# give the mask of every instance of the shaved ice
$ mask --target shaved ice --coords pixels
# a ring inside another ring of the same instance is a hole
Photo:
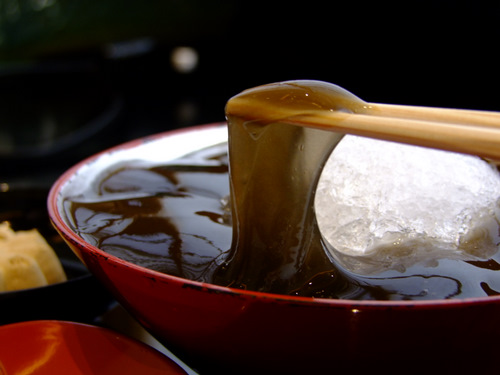
[[[417,263],[434,267],[437,259],[445,258],[471,260],[478,259],[487,259],[498,250],[500,203],[500,177],[496,167],[478,157],[415,146],[354,136],[346,135],[336,148],[326,164],[319,182],[315,202],[315,207],[318,224],[333,260],[354,272],[369,274],[386,270],[403,270]]]

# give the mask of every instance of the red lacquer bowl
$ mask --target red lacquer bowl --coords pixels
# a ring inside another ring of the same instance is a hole
[[[345,369],[356,370],[400,370],[403,363],[406,369],[427,369],[431,364],[449,370],[455,367],[463,370],[465,366],[486,367],[493,366],[500,348],[500,296],[458,300],[406,301],[363,301],[316,299],[245,291],[196,282],[160,273],[127,262],[106,253],[87,243],[73,231],[64,210],[65,197],[76,194],[107,166],[113,163],[141,158],[167,161],[190,152],[228,140],[225,124],[214,124],[169,132],[131,142],[104,152],[81,162],[66,172],[53,186],[48,199],[49,214],[57,230],[88,268],[143,325],[152,334],[189,365],[203,373],[224,372],[235,373],[254,372],[305,373]]]
[[[42,375],[69,374],[74,375],[97,374],[134,374],[181,375],[186,373],[183,369],[167,357],[147,345],[111,330],[100,327],[64,321],[40,320],[10,324],[0,327],[0,374],[35,374]]]

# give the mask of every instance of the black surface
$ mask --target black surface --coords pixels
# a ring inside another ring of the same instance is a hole
[[[500,5],[495,3],[439,1],[399,2],[346,2],[272,3],[260,1],[200,2],[151,1],[147,3],[106,1],[94,6],[59,0],[40,12],[28,8],[28,1],[15,18],[4,8],[5,20],[0,27],[4,37],[0,49],[0,159],[30,159],[25,168],[42,163],[46,170],[59,171],[104,148],[145,135],[180,127],[224,120],[224,105],[229,98],[244,89],[261,84],[292,79],[318,79],[338,84],[367,101],[447,107],[500,110],[498,87],[500,83],[497,48],[500,37]],[[199,64],[193,72],[184,75],[176,71],[169,60],[172,50],[179,45],[189,45],[199,52]],[[138,40],[148,40],[149,48],[119,56],[109,52],[114,44]],[[42,31],[23,38],[35,25]],[[11,163],[1,163],[0,169],[12,168]]]

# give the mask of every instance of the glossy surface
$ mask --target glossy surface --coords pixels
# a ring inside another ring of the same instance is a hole
[[[49,375],[58,374],[184,374],[186,373],[167,357],[144,344],[107,329],[89,325],[69,322],[48,320],[46,321],[33,321],[13,324],[0,327],[0,374],[45,374]]]
[[[317,222],[314,204],[318,182],[324,166],[332,153],[335,161],[337,145],[343,138],[345,128],[348,133],[357,131],[351,121],[342,115],[371,113],[373,107],[337,85],[316,80],[296,80],[268,84],[248,89],[230,99],[226,106],[233,228],[233,239],[230,253],[218,271],[214,284],[264,292],[324,298],[385,300],[389,299],[420,300],[475,297],[498,294],[500,276],[493,271],[498,268],[498,237],[493,236],[482,242],[464,238],[460,240],[466,246],[479,249],[466,260],[480,261],[473,265],[460,261],[449,263],[448,255],[432,257],[432,267],[422,263],[412,269],[400,267],[395,273],[383,258],[410,258],[408,252],[420,252],[426,247],[437,248],[427,240],[419,242],[400,240],[398,232],[405,232],[396,218],[392,243],[386,247],[387,255],[375,255],[371,258],[354,256],[347,262],[345,254],[338,253],[334,246],[326,245]],[[353,195],[346,198],[333,198],[340,209],[330,209],[332,217],[342,218],[346,230],[337,232],[335,237],[349,248],[354,241],[347,239],[350,230],[382,231],[376,221],[388,218],[393,207],[380,211],[374,218],[361,225],[359,218],[365,214],[358,207],[352,208],[354,219],[345,217],[353,201],[376,201],[377,194],[383,200],[402,195],[389,188],[387,193],[378,191],[371,196],[365,191],[354,193],[363,183],[361,178],[349,183],[342,175],[333,175],[332,179],[346,184]],[[378,165],[373,157],[369,170],[382,176],[389,187],[404,185],[409,195],[404,205],[409,212],[413,204],[418,207],[417,188],[411,189],[413,174],[396,176],[383,172],[384,165]],[[439,211],[453,211],[445,208],[447,204],[460,207],[457,211],[465,210],[459,199],[446,195],[444,201],[429,206],[424,212],[436,212],[435,216],[421,215],[417,221],[436,227],[440,227]],[[383,264],[378,272],[362,273],[358,264]],[[432,173],[439,168],[439,159],[430,164],[422,180],[433,180]],[[446,178],[460,181],[460,174],[468,170],[463,165],[454,173],[450,172]],[[492,233],[499,232],[498,219],[492,214]],[[493,211],[496,198],[500,193],[492,191],[490,206]],[[437,188],[425,201],[437,202]],[[368,155],[370,144],[355,153]],[[394,164],[399,152],[395,152],[386,165]],[[459,188],[467,192],[473,189],[463,182]],[[489,232],[484,223],[476,232]],[[350,176],[357,169],[354,165],[345,173]],[[478,179],[482,184],[487,185],[486,177]],[[333,207],[335,203],[328,201],[324,206]],[[472,233],[471,224],[466,224],[467,231]],[[404,121],[402,127],[407,130],[408,122]],[[457,159],[450,165],[460,165]],[[460,215],[450,215],[454,221]]]
[[[78,184],[97,174],[110,163],[138,157],[165,160],[224,140],[227,135],[223,127],[211,125],[171,132],[129,143],[105,152],[83,161],[65,173],[54,185],[49,196],[49,214],[58,231],[91,271],[141,323],[165,345],[194,369],[239,369],[251,373],[262,368],[294,372],[350,368],[354,363],[357,369],[386,369],[389,364],[411,364],[412,368],[426,368],[431,365],[449,369],[466,365],[485,367],[493,366],[496,353],[499,349],[500,327],[497,322],[500,311],[500,296],[461,300],[411,301],[362,301],[317,299],[244,291],[196,282],[146,269],[121,260],[90,245],[72,231],[64,214],[63,203],[66,196],[78,192]]]
[[[244,289],[272,293],[341,298],[353,298],[357,291],[330,262],[323,247],[314,212],[314,196],[323,165],[344,134],[291,125],[282,121],[301,114],[322,111],[353,111],[364,105],[361,101],[337,86],[315,81],[296,82],[289,81],[250,89],[230,99],[225,107],[228,121],[228,146],[233,233],[230,254],[217,271],[214,283]]]

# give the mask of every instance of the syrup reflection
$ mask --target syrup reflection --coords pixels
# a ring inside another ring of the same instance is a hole
[[[442,299],[449,299],[459,296],[462,292],[462,284],[459,280],[449,276],[416,274],[416,275],[381,278],[376,278],[370,279],[370,282],[362,285],[364,290],[362,299],[387,300],[419,300]]]

